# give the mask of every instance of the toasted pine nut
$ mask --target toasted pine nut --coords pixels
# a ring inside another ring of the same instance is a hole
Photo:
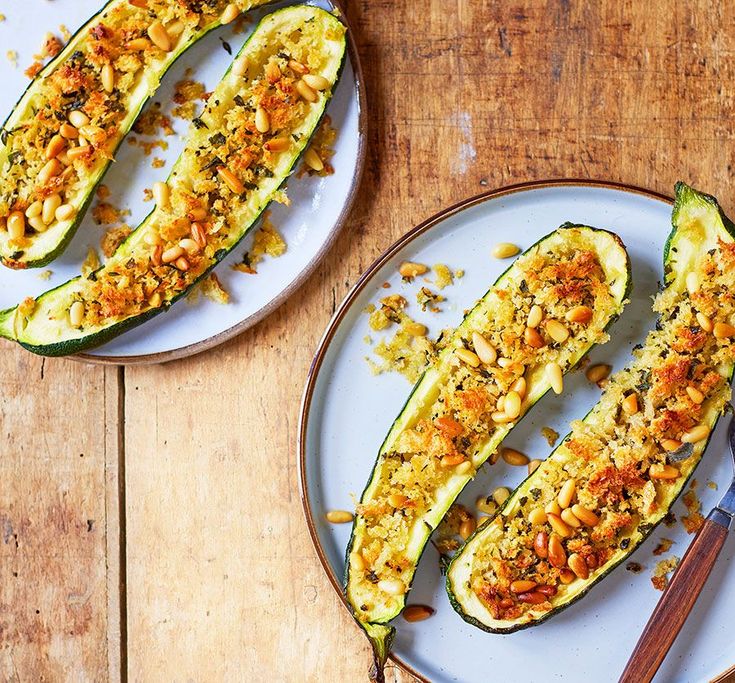
[[[359,551],[355,551],[350,554],[350,562],[353,568],[357,571],[363,571],[365,568],[365,561],[363,557]]]
[[[405,261],[399,265],[399,272],[402,277],[410,278],[422,275],[428,272],[428,267],[423,264]]]
[[[700,312],[696,313],[696,319],[699,325],[704,331],[709,333],[713,331],[713,324],[709,317]]]
[[[531,523],[535,525],[544,523],[548,520],[546,514],[543,509],[543,508],[539,507],[533,509],[529,514],[528,518]]]
[[[103,66],[100,73],[100,78],[102,85],[104,89],[107,93],[112,93],[114,89],[115,81],[115,73],[114,69],[112,65],[108,63]]]
[[[290,141],[288,137],[280,137],[276,138],[273,138],[267,141],[264,145],[265,149],[270,152],[280,152],[284,151],[288,149],[290,145]]]
[[[144,9],[146,9],[148,6],[147,0],[128,0],[128,3],[133,6]]]
[[[465,460],[458,465],[455,469],[455,473],[461,475],[469,474],[474,468],[473,463],[469,460]]]
[[[187,216],[192,222],[205,220],[208,216],[208,210],[203,207],[199,207],[192,209],[188,212]]]
[[[561,343],[567,340],[569,336],[569,331],[567,327],[555,319],[550,319],[546,321],[545,327],[546,331],[552,339],[558,343]]]
[[[459,529],[459,535],[463,540],[467,540],[477,528],[477,523],[473,516],[461,522]]]
[[[680,440],[685,443],[696,443],[708,437],[710,433],[710,427],[705,424],[699,424],[681,435]]]
[[[557,587],[553,585],[544,585],[536,587],[537,592],[541,593],[549,597],[553,597],[558,591]]]
[[[468,349],[464,348],[458,348],[455,352],[457,357],[461,360],[468,365],[472,367],[476,367],[480,365],[480,360],[478,356],[473,352]]]
[[[565,319],[569,322],[584,324],[588,323],[592,318],[593,314],[593,310],[587,306],[579,305],[581,306],[576,306],[569,310],[565,315]]]
[[[69,311],[70,323],[72,327],[79,328],[82,323],[85,311],[85,307],[82,301],[76,301],[71,304]]]
[[[232,192],[239,195],[244,193],[245,187],[241,181],[228,167],[220,166],[217,170],[220,177]]]
[[[61,172],[62,168],[61,163],[55,158],[48,161],[43,167],[39,173],[37,178],[39,185],[45,185],[51,178],[56,176]]]
[[[543,318],[543,309],[538,305],[534,304],[531,308],[527,320],[527,327],[532,328],[536,328],[541,322]]]
[[[259,132],[264,133],[268,132],[270,128],[270,120],[269,116],[267,112],[262,106],[257,106],[255,114],[255,124],[256,128]]]
[[[150,246],[156,246],[160,245],[164,242],[161,237],[158,233],[153,231],[148,231],[144,236],[144,242]]]
[[[486,339],[483,335],[476,331],[474,331],[472,335],[472,341],[475,351],[481,362],[489,365],[490,364],[494,363],[497,358],[497,353],[495,349]]]
[[[311,88],[316,91],[321,91],[325,90],[331,86],[330,81],[324,77],[320,75],[312,74],[305,74],[302,78],[305,83]]]
[[[443,467],[454,467],[465,461],[464,456],[460,453],[456,453],[454,454],[447,454],[442,457],[440,462]]]
[[[560,517],[561,512],[561,508],[559,504],[556,499],[554,499],[546,505],[544,509],[547,514],[555,514]]]
[[[694,294],[699,288],[700,285],[698,273],[693,271],[687,274],[686,279],[686,286],[687,290],[690,295]]]
[[[499,487],[495,489],[492,495],[493,499],[499,506],[504,504],[510,495],[510,490],[506,487]]]
[[[501,452],[501,456],[506,463],[513,466],[526,466],[529,462],[529,458],[521,452],[511,448],[506,448],[504,447]]]
[[[574,528],[578,528],[581,526],[581,522],[576,516],[570,508],[562,509],[561,518],[568,526]]]
[[[43,202],[40,200],[36,200],[28,206],[25,212],[25,216],[28,218],[32,218],[41,215],[43,208]]]
[[[233,63],[232,67],[232,71],[235,75],[240,77],[244,76],[247,71],[248,67],[248,62],[247,57],[243,56],[239,56]]]
[[[526,396],[527,384],[525,377],[520,377],[511,386],[511,390],[515,391],[522,399]]]
[[[281,77],[281,71],[277,63],[278,62],[271,61],[266,65],[265,70],[266,79],[272,84],[276,83]]]
[[[729,338],[735,336],[735,326],[729,324],[727,323],[719,322],[714,324],[713,331],[715,338],[720,339]]]
[[[611,365],[601,364],[594,365],[587,369],[585,376],[592,383],[597,384],[608,377],[612,369]]]
[[[549,537],[548,548],[548,554],[549,562],[555,567],[561,569],[566,565],[567,558],[566,553],[562,544],[560,536],[556,533],[552,533]]]
[[[390,494],[388,497],[388,502],[393,508],[400,509],[404,508],[409,499],[405,496],[401,494]]]
[[[79,134],[78,129],[70,123],[63,123],[60,128],[59,132],[61,136],[67,139],[74,139],[78,138]]]
[[[61,206],[62,202],[60,195],[58,193],[54,193],[45,199],[43,204],[42,217],[43,222],[48,226],[54,219],[56,210]]]
[[[599,517],[595,513],[579,504],[574,504],[571,509],[575,516],[583,523],[587,526],[593,527],[599,523]]]
[[[323,162],[317,153],[313,148],[309,147],[304,154],[304,161],[308,167],[317,172],[321,172],[324,168]]]
[[[542,461],[538,459],[534,459],[529,461],[528,466],[528,475],[533,474],[537,468],[541,465]]]
[[[521,409],[521,397],[514,391],[509,391],[506,395],[503,410],[509,417],[515,419],[520,415]]]
[[[405,593],[405,584],[399,579],[384,579],[379,581],[377,585],[380,590],[391,595],[401,595]]]
[[[186,258],[182,256],[175,261],[174,264],[177,269],[184,272],[188,271],[190,267],[190,263]]]
[[[545,346],[545,342],[542,337],[535,328],[526,327],[524,331],[524,339],[525,343],[533,348],[541,348]]]
[[[175,261],[184,255],[185,251],[181,246],[177,245],[164,251],[162,255],[162,262],[165,264],[171,263]]]
[[[566,508],[570,506],[574,497],[576,490],[576,481],[573,479],[568,479],[562,486],[557,497],[557,501],[562,509]]]
[[[497,362],[498,366],[502,368],[507,368],[513,365],[513,361],[511,359],[503,357],[498,357]]]
[[[55,216],[56,220],[61,222],[66,221],[72,218],[76,213],[76,209],[73,205],[69,204],[63,204],[57,208],[55,212]]]
[[[154,199],[156,203],[160,208],[165,209],[169,207],[170,203],[170,187],[166,182],[158,181],[153,184],[152,190]]]
[[[529,580],[517,580],[510,583],[510,591],[517,594],[527,592],[532,590],[538,586],[536,582]]]
[[[76,109],[71,111],[68,117],[69,121],[71,125],[78,129],[89,124],[90,120],[88,116],[80,110]]]
[[[354,516],[351,512],[343,510],[330,510],[325,515],[328,522],[335,524],[340,524],[352,522],[354,518]]]
[[[564,522],[560,516],[552,513],[547,514],[548,521],[552,528],[560,537],[567,538],[571,536],[572,534],[571,528]]]
[[[562,584],[567,585],[573,582],[576,577],[574,573],[569,569],[563,568],[560,572],[559,577]]]
[[[555,362],[549,362],[546,366],[545,370],[546,376],[554,393],[558,395],[563,392],[563,377],[562,370],[559,364]]]
[[[92,142],[96,139],[104,135],[104,131],[101,127],[93,125],[85,125],[80,128],[79,131],[82,138]]]
[[[35,216],[29,219],[28,218],[28,223],[36,232],[41,233],[45,232],[48,228],[48,226],[43,220],[41,216]]]
[[[677,450],[682,446],[682,442],[678,440],[674,439],[663,439],[661,442],[661,446],[668,452],[673,452]]]
[[[198,243],[194,240],[190,238],[185,238],[179,241],[179,245],[190,255],[195,255],[199,253],[201,249]]]
[[[481,512],[491,515],[497,511],[498,507],[494,500],[490,497],[481,496],[476,499],[476,508]]]
[[[288,66],[295,72],[301,75],[309,73],[309,68],[303,64],[295,60],[291,59],[288,62]]]
[[[158,292],[154,292],[150,298],[148,299],[148,303],[151,308],[157,308],[161,306],[162,300],[162,295]]]
[[[70,161],[73,161],[79,158],[85,157],[91,154],[93,147],[85,145],[82,146],[71,148],[66,152]]]
[[[12,241],[17,241],[23,238],[25,234],[25,218],[22,212],[18,211],[11,212],[7,219],[7,228],[9,236]]]
[[[318,98],[317,93],[302,79],[296,83],[295,87],[300,96],[305,100],[311,103],[316,102]]]
[[[202,249],[206,247],[207,243],[207,235],[204,226],[197,222],[193,222],[191,226],[191,233],[193,238]]]
[[[151,256],[151,262],[154,267],[158,267],[162,265],[162,261],[163,247],[160,245],[156,245],[153,250]]]
[[[45,156],[48,161],[55,158],[63,151],[67,144],[65,139],[60,135],[54,135],[49,142],[45,151]]]
[[[403,617],[407,622],[412,623],[425,620],[431,617],[434,613],[434,609],[425,605],[408,605],[403,612]]]
[[[240,11],[236,3],[229,3],[225,8],[222,13],[220,20],[221,24],[224,25],[231,23],[240,15]]]
[[[414,337],[423,337],[427,335],[428,329],[424,324],[418,323],[414,321],[404,323],[403,328],[408,334]]]
[[[492,254],[495,258],[502,259],[513,257],[519,253],[520,249],[517,245],[510,243],[497,243],[492,250]]]
[[[157,20],[148,27],[147,33],[150,39],[157,47],[165,52],[169,52],[171,50],[172,46],[170,37],[166,29],[162,23]]]
[[[704,394],[695,387],[688,385],[686,388],[687,393],[693,402],[697,404],[701,404],[705,398]]]
[[[670,480],[677,479],[680,475],[680,471],[674,466],[666,464],[655,463],[650,466],[649,471],[649,478],[654,479]]]
[[[574,553],[569,556],[568,561],[569,567],[575,574],[579,578],[583,580],[587,579],[589,576],[589,569],[582,556],[576,553]]]
[[[129,50],[134,51],[142,51],[149,48],[153,45],[150,40],[141,36],[140,38],[133,39],[127,42],[126,46]]]
[[[166,26],[166,30],[169,35],[175,42],[185,29],[185,25],[182,21],[176,20]]]
[[[624,398],[621,405],[624,412],[630,415],[632,415],[638,412],[639,408],[637,396],[634,392]]]
[[[546,597],[543,593],[536,591],[530,591],[532,592],[523,593],[518,595],[518,601],[523,603],[530,604],[541,604],[547,601]]]

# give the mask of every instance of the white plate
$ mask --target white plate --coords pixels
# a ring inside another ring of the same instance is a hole
[[[434,336],[442,327],[458,325],[463,314],[509,264],[489,257],[496,242],[510,241],[526,248],[567,220],[613,230],[622,237],[631,255],[634,284],[631,302],[612,330],[612,341],[591,351],[591,362],[611,362],[618,370],[629,360],[631,347],[642,340],[654,320],[650,305],[661,275],[662,248],[670,229],[670,206],[665,198],[612,186],[565,182],[517,187],[471,201],[424,224],[398,242],[368,270],[337,312],[321,344],[308,383],[303,406],[300,441],[302,492],[307,519],[319,554],[336,589],[341,581],[350,525],[330,525],[323,520],[328,509],[352,509],[366,483],[384,437],[411,390],[407,381],[396,374],[373,375],[364,358],[370,353],[363,337],[379,337],[369,329],[364,307],[390,292],[408,293],[409,313],[427,324]],[[651,554],[662,535],[676,541],[669,554],[682,555],[691,539],[678,522],[672,530],[662,526],[630,557],[646,567],[638,576],[619,566],[583,599],[542,625],[510,635],[490,635],[462,621],[449,605],[434,548],[429,545],[419,565],[409,602],[433,605],[437,613],[426,621],[410,624],[398,617],[394,657],[413,674],[430,680],[486,683],[491,680],[525,683],[555,681],[594,683],[617,680],[652,609],[661,595],[650,583],[651,572],[659,559]],[[704,592],[655,680],[686,683],[706,681],[735,662],[735,646],[730,627],[735,605],[735,539],[729,539]],[[600,396],[579,371],[568,377],[562,397],[546,396],[513,431],[506,444],[543,460],[551,450],[539,432],[546,424],[566,435],[570,420],[582,417]],[[420,313],[414,299],[418,284],[402,284],[396,268],[403,259],[466,269],[466,276],[442,292],[449,299],[442,315]],[[705,512],[714,505],[731,478],[730,458],[725,456],[725,423],[722,419],[696,475]],[[458,499],[472,508],[477,495],[490,493],[497,485],[516,485],[525,475],[525,468],[511,468],[502,462],[483,469]],[[704,484],[710,480],[719,484],[720,494]],[[673,509],[679,518],[685,509],[678,501]],[[393,286],[388,291],[380,286],[387,280]]]
[[[232,270],[230,266],[240,261],[252,242],[252,233],[215,271],[232,298],[225,307],[200,296],[195,303],[181,301],[165,314],[84,355],[87,360],[130,363],[155,362],[186,356],[219,344],[262,319],[298,288],[325,254],[343,224],[353,200],[364,164],[365,128],[365,99],[356,52],[351,42],[348,58],[328,112],[338,133],[334,159],[335,174],[325,178],[293,178],[286,189],[292,206],[271,205],[271,220],[287,241],[287,253],[276,259],[266,257],[258,266],[258,275],[248,275]],[[73,3],[26,0],[2,8],[7,20],[0,22],[0,81],[4,86],[0,95],[0,121],[6,117],[30,81],[22,74],[40,47],[47,31],[58,33],[58,25],[65,24],[72,32],[100,10],[101,0],[77,0]],[[189,122],[172,118],[177,135],[164,138],[169,145],[167,152],[157,148],[146,158],[140,148],[123,143],[103,182],[113,192],[108,202],[132,212],[124,221],[133,228],[149,213],[153,204],[144,202],[144,189],[166,177],[183,147]],[[231,26],[215,30],[186,52],[167,74],[152,101],[162,103],[168,111],[176,85],[190,67],[193,71],[191,78],[203,82],[212,91],[233,59],[225,50],[220,39],[226,40],[235,55],[261,17],[288,3],[279,3],[254,11],[244,33],[233,35]],[[0,266],[0,310],[11,307],[27,296],[35,296],[77,275],[90,246],[97,248],[107,227],[95,224],[90,210],[64,254],[46,267],[53,272],[49,280],[40,280],[39,275],[45,268],[17,272]],[[18,69],[14,69],[3,53],[10,49],[18,51]],[[157,156],[167,161],[165,168],[153,169],[150,162]],[[328,0],[312,3],[331,9]],[[130,136],[147,140],[131,131]]]

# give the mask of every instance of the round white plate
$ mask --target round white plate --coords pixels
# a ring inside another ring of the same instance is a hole
[[[409,313],[428,325],[434,337],[441,328],[455,325],[509,263],[491,258],[492,245],[509,240],[525,249],[567,220],[613,230],[623,238],[632,259],[634,286],[630,304],[611,331],[611,342],[592,350],[591,362],[611,362],[617,370],[629,360],[631,347],[642,340],[654,321],[649,304],[661,277],[663,244],[670,230],[670,204],[662,197],[628,188],[572,182],[525,185],[485,195],[441,214],[405,236],[371,267],[348,296],[333,318],[317,353],[304,397],[300,436],[300,466],[305,513],[317,550],[334,587],[340,589],[350,525],[329,525],[323,518],[328,509],[353,509],[373,467],[381,442],[410,392],[409,382],[397,374],[373,375],[365,359],[370,353],[364,336],[380,337],[369,329],[365,306],[392,292],[404,293],[409,301]],[[462,621],[448,603],[435,549],[429,544],[420,563],[408,602],[433,605],[437,612],[427,620],[410,624],[398,617],[394,659],[417,676],[437,682],[456,681],[483,683],[494,680],[516,683],[616,681],[661,593],[652,588],[650,577],[659,558],[651,553],[661,536],[676,541],[669,554],[682,556],[691,538],[678,522],[674,528],[659,527],[631,557],[646,568],[637,575],[620,566],[580,601],[540,626],[509,635],[490,635]],[[735,540],[730,537],[704,592],[655,680],[685,683],[706,681],[735,662],[735,644],[729,627],[735,608]],[[506,444],[543,460],[551,450],[539,430],[549,425],[565,436],[570,420],[582,418],[600,394],[578,371],[569,375],[562,397],[546,396],[514,430]],[[414,297],[420,283],[403,284],[396,269],[403,260],[465,268],[466,276],[441,292],[448,297],[442,314],[420,313]],[[705,513],[714,505],[731,478],[730,458],[725,456],[725,423],[722,419],[696,475]],[[490,493],[499,484],[515,486],[526,476],[525,468],[509,467],[502,462],[483,469],[458,499],[472,509],[477,495]],[[680,519],[685,507],[679,501],[673,509]],[[709,480],[719,484],[720,494],[705,485]]]
[[[231,269],[249,248],[254,231],[214,271],[231,296],[229,305],[219,305],[199,295],[195,302],[180,301],[168,312],[83,355],[86,360],[119,363],[159,362],[187,356],[223,342],[264,318],[297,289],[323,257],[345,221],[363,170],[366,129],[365,96],[357,54],[351,41],[343,73],[327,112],[338,132],[333,163],[336,174],[323,178],[305,176],[291,179],[286,190],[292,205],[271,204],[271,220],[287,242],[287,252],[279,258],[266,257],[257,267],[258,275],[248,275]],[[29,83],[22,71],[31,64],[48,30],[59,34],[58,26],[63,23],[73,32],[101,9],[101,0],[50,3],[46,0],[28,0],[2,7],[7,20],[0,22],[0,44],[4,46],[0,61],[0,120],[4,120]],[[153,207],[144,201],[144,189],[165,178],[183,149],[189,122],[172,117],[176,135],[162,138],[170,145],[166,151],[157,148],[147,157],[139,147],[123,143],[103,182],[112,191],[109,203],[132,212],[123,220],[134,229]],[[289,3],[283,2],[253,12],[244,32],[235,36],[231,26],[215,30],[192,47],[170,68],[152,102],[161,102],[165,112],[170,110],[175,86],[191,68],[191,78],[204,83],[208,91],[214,88],[234,58],[225,51],[222,41],[227,41],[235,55],[262,16]],[[78,275],[90,246],[97,248],[107,227],[95,224],[90,210],[64,254],[45,268],[17,272],[0,266],[0,310],[13,306],[27,296],[35,296]],[[18,67],[14,69],[5,56],[5,49],[18,51]],[[166,166],[155,170],[150,164],[155,156],[166,160]],[[47,281],[38,276],[46,268],[53,273]],[[318,0],[314,4],[331,9],[330,0]],[[131,131],[128,137],[150,140]]]

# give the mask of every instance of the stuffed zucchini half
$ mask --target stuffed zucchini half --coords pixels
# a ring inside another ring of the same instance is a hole
[[[0,131],[0,262],[12,268],[40,267],[52,261],[69,243],[117,148],[167,70],[181,54],[211,30],[236,18],[242,10],[265,4],[268,0],[240,0],[230,3],[223,0],[180,0],[112,0],[80,29],[60,54],[39,73],[21,98]]]
[[[76,278],[0,315],[0,335],[13,338],[30,351],[44,355],[68,355],[100,344],[162,312],[191,289],[240,242],[274,198],[307,145],[321,119],[344,64],[347,30],[335,16],[319,8],[300,4],[274,12],[262,20],[192,126],[185,149],[173,169],[168,182],[155,184],[156,208],[101,268],[88,276]]]
[[[460,492],[521,418],[550,388],[561,394],[563,373],[573,367],[593,345],[607,340],[606,328],[621,314],[630,288],[630,265],[625,247],[617,236],[606,231],[568,223],[536,243],[513,263],[456,329],[443,350],[420,379],[380,449],[377,461],[359,505],[347,551],[346,594],[351,609],[373,644],[377,668],[381,671],[394,630],[387,623],[402,611],[420,557],[428,539]]]
[[[735,227],[723,214],[715,199],[678,183],[673,214],[673,230],[665,247],[665,286],[653,304],[659,320],[629,366],[613,376],[606,385],[600,401],[583,420],[572,423],[572,431],[541,466],[519,486],[493,520],[481,527],[456,554],[447,573],[447,588],[453,606],[465,620],[487,631],[507,633],[544,621],[578,599],[634,551],[668,512],[701,458],[712,431],[729,398],[735,351]]]

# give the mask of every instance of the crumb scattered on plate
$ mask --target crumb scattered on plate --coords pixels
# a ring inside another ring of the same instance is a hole
[[[265,255],[275,258],[283,255],[287,250],[287,245],[284,239],[270,219],[270,212],[265,211],[262,223],[255,235],[251,249],[244,254],[242,262],[233,266],[233,269],[248,274],[257,274],[256,265],[262,261]]]
[[[695,491],[696,484],[696,480],[693,480],[689,490],[684,493],[683,502],[687,510],[688,514],[681,517],[681,521],[688,534],[692,534],[698,531],[704,522],[704,519],[701,513],[701,503]]]
[[[550,446],[553,447],[557,441],[559,437],[559,433],[555,430],[548,426],[544,426],[541,430],[541,434]]]
[[[651,581],[654,587],[658,590],[663,591],[668,585],[669,579],[668,575],[674,572],[680,561],[680,557],[672,556],[659,561],[653,571]]]
[[[662,537],[653,551],[653,554],[657,556],[662,555],[670,550],[671,547],[674,543],[674,541],[670,539]]]

